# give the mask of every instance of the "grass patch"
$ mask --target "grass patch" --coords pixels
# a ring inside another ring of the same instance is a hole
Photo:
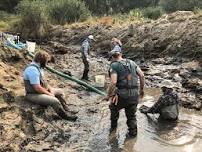
[[[0,31],[4,32],[9,30],[12,29],[12,28],[18,20],[19,20],[17,15],[10,14],[3,11],[0,11]]]
[[[130,24],[135,23],[143,23],[145,20],[142,13],[138,10],[134,10],[126,14],[120,14],[108,16],[100,17],[95,17],[97,16],[91,17],[93,16],[89,17],[86,21],[81,22],[77,22],[70,24],[65,24],[64,26],[67,28],[76,27],[89,26],[98,25],[115,26],[121,26]]]
[[[4,21],[0,21],[0,31],[5,31],[9,29],[9,27],[10,27],[8,23]]]
[[[194,13],[199,15],[202,16],[202,9],[196,9],[195,8]]]
[[[64,26],[68,28],[71,27],[88,26],[96,25],[98,24],[110,26],[122,26],[137,23],[142,23],[151,19],[157,19],[163,15],[164,13],[161,7],[148,7],[146,8],[138,9],[134,9],[129,12],[130,13],[124,14],[120,14],[108,16],[100,17],[89,17],[86,21],[82,22],[76,22],[71,24],[67,24]]]

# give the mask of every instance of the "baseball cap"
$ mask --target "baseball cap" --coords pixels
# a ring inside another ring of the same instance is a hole
[[[116,46],[115,46],[113,50],[112,50],[108,53],[109,57],[111,57],[116,54],[121,54],[121,52],[122,52],[120,47]]]
[[[93,35],[89,35],[88,38],[92,40],[94,40],[94,36]]]

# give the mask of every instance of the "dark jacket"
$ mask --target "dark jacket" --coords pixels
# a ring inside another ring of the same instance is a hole
[[[169,119],[174,120],[178,119],[179,112],[178,105],[179,101],[178,96],[175,92],[170,92],[172,93],[164,94],[161,96],[160,97],[156,103],[146,112],[149,113],[158,113],[160,114],[160,118],[165,119]]]

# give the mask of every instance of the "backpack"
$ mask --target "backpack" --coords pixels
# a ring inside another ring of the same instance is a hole
[[[123,63],[123,61],[116,61],[123,66],[125,70],[125,75],[118,80],[120,82],[122,82],[126,81],[126,84],[124,85],[119,85],[119,83],[117,85],[118,89],[132,89],[137,88],[137,86],[131,85],[129,83],[132,79],[132,68],[130,60],[126,59],[124,62],[126,63]]]

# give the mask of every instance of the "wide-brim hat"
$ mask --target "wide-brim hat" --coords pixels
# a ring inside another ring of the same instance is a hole
[[[171,80],[163,80],[160,85],[162,89],[163,87],[173,89],[175,87]]]

